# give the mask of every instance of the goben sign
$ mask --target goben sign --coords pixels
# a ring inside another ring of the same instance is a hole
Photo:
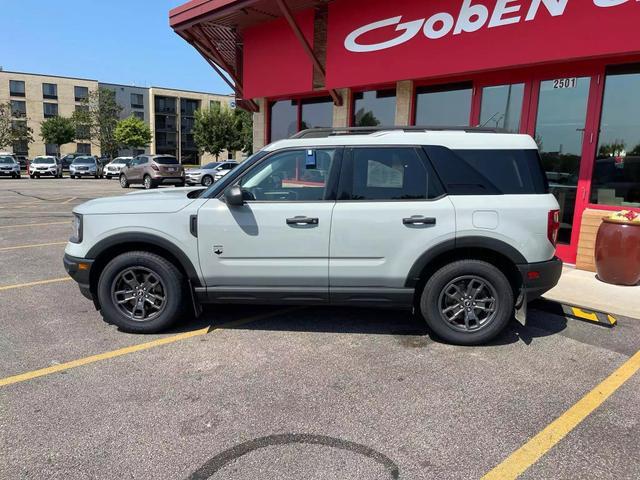
[[[390,2],[386,0],[338,0],[330,5],[327,62],[328,87],[337,87],[370,84],[408,78],[417,78],[532,64],[540,62],[586,58],[610,54],[640,52],[640,36],[634,33],[640,22],[640,0],[406,0],[402,2]]]

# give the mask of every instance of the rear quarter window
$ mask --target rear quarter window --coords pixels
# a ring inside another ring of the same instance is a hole
[[[423,148],[434,166],[448,193],[452,195],[491,195],[514,194],[539,194],[548,193],[548,183],[541,165],[539,154],[537,150],[466,150],[460,149],[454,150],[441,146],[427,146]]]

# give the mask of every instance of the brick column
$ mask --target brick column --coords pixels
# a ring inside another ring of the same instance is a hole
[[[333,127],[345,127],[349,126],[350,120],[349,115],[351,100],[351,93],[349,89],[339,89],[338,94],[342,97],[343,101],[342,106],[333,106]]]
[[[402,81],[398,81],[396,87],[396,108],[395,125],[405,126],[410,125],[411,119],[411,107],[413,88],[413,81],[409,80]]]
[[[257,151],[266,145],[266,141],[267,141],[265,128],[266,128],[267,103],[264,97],[256,100],[260,110],[257,112],[253,113],[253,152]]]

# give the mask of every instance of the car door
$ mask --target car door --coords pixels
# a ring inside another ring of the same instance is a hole
[[[345,150],[337,202],[333,213],[330,243],[330,296],[332,301],[351,302],[405,303],[411,300],[412,290],[406,287],[407,279],[413,265],[423,254],[442,242],[451,241],[455,238],[455,211],[450,199],[443,194],[444,190],[422,150],[417,147],[359,147]]]
[[[263,158],[229,186],[239,185],[246,200],[243,206],[227,206],[223,194],[206,202],[198,211],[198,244],[200,263],[209,296],[219,301],[239,300],[280,303],[290,301],[326,302],[328,298],[328,264],[331,217],[334,206],[336,178],[342,150],[334,148],[310,149],[295,149],[276,152]]]
[[[142,164],[146,162],[146,157],[142,156],[138,156],[132,161],[131,166],[128,170],[126,175],[129,182],[136,182],[141,181],[142,177]]]

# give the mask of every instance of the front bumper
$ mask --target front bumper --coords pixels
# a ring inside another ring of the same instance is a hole
[[[12,176],[19,175],[21,171],[17,170],[0,170],[0,175],[5,176]]]
[[[32,170],[30,173],[34,175],[47,176],[56,176],[58,172],[55,170]]]
[[[75,171],[70,171],[71,176],[72,175],[81,176],[94,176],[98,173],[95,171],[81,171],[73,170]]]
[[[65,254],[63,260],[64,267],[71,278],[77,282],[81,292],[85,297],[93,301],[94,299],[90,287],[90,273],[94,260],[75,257]]]
[[[541,262],[527,264],[517,265],[519,271],[522,276],[522,282],[523,290],[526,294],[527,301],[533,300],[539,297],[557,285],[562,273],[563,262],[558,257],[554,257],[552,260]]]

